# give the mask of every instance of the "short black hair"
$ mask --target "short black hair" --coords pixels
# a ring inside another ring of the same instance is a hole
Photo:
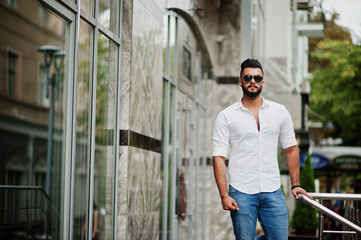
[[[245,68],[260,68],[263,74],[264,74],[262,66],[259,60],[257,59],[251,59],[250,58],[246,59],[246,60],[242,62],[241,67],[240,77],[242,77],[242,74]]]

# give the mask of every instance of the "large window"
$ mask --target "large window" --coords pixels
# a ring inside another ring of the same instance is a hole
[[[1,158],[0,171],[0,186],[1,232],[0,239],[15,239],[16,233],[34,237],[43,235],[57,239],[63,238],[64,202],[64,194],[66,190],[64,183],[65,165],[65,148],[67,121],[68,94],[65,90],[69,82],[67,76],[69,69],[69,44],[70,22],[64,19],[51,10],[41,5],[36,1],[31,0],[25,2],[7,1],[9,5],[16,9],[11,9],[1,3],[0,9],[0,15],[7,19],[0,27],[0,48],[9,50],[0,52],[0,66],[7,66],[7,71],[0,72],[0,102],[1,106],[0,115],[0,154]],[[33,17],[38,15],[40,9],[44,10],[52,26],[37,25],[33,21]],[[44,108],[40,100],[45,97],[48,104]],[[42,86],[39,82],[41,73],[43,80]]]
[[[73,229],[74,239],[85,239],[88,213],[88,204],[89,188],[90,172],[88,171],[90,164],[90,127],[91,119],[89,114],[91,105],[92,61],[92,43],[93,29],[85,21],[81,20],[80,23],[80,31],[82,34],[79,41],[78,64],[77,96],[76,121],[76,147],[74,187],[74,210],[73,214],[74,220],[74,225]]]
[[[120,0],[81,0],[81,11],[78,11],[78,0],[68,1],[47,0],[45,6],[38,0],[14,1],[0,1],[0,16],[6,20],[0,26],[0,64],[4,69],[0,74],[0,240],[14,239],[21,235],[36,239],[94,239],[116,239],[116,196],[117,144],[119,137],[118,112],[120,41]]]
[[[73,219],[74,225],[73,238],[85,238],[110,239],[115,238],[114,227],[116,205],[114,203],[116,184],[116,140],[118,136],[116,128],[117,116],[117,94],[119,74],[118,70],[119,66],[119,48],[120,40],[117,36],[119,32],[119,1],[99,1],[99,11],[96,15],[93,8],[94,1],[85,1],[82,7],[90,16],[86,14],[80,19],[80,27],[78,63],[77,100],[76,108],[77,130],[76,138],[77,144],[75,162],[74,189],[73,193],[74,197]],[[94,25],[90,24],[94,16],[98,16]]]

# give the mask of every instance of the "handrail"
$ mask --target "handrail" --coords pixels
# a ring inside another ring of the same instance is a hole
[[[361,227],[355,224],[343,217],[336,213],[319,203],[313,200],[302,194],[299,194],[299,200],[308,205],[318,210],[319,211],[323,214],[341,223],[342,225],[346,226],[359,233],[361,233]],[[308,194],[311,196],[315,196],[315,194]]]
[[[330,200],[361,200],[361,194],[354,194],[336,193],[308,193],[308,195],[312,197],[317,199]]]

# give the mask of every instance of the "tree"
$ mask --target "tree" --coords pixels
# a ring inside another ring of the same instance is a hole
[[[297,234],[315,234],[318,224],[318,220],[316,214],[316,209],[313,208],[297,200],[295,209],[293,213],[292,222],[291,221],[292,226],[296,231]],[[314,181],[315,181],[313,169],[311,163],[311,159],[310,154],[308,154],[305,161],[305,165],[301,173],[300,179],[300,183],[303,188],[308,192],[315,192],[315,185]]]
[[[336,22],[339,17],[339,13],[333,13],[330,20],[326,20],[324,15],[321,11],[311,18],[311,22],[324,22],[324,38],[309,38],[309,48],[310,52],[314,52],[318,50],[318,44],[322,41],[326,39],[335,40],[343,40],[347,41],[352,42],[351,34],[349,33],[347,29],[337,24]],[[311,55],[309,61],[309,71],[311,72],[316,69],[325,67],[328,63],[316,57]]]
[[[342,144],[352,146],[361,146],[361,140],[359,138],[361,131],[361,112],[360,103],[361,73],[360,69],[361,65],[361,46],[352,43],[351,35],[346,28],[336,24],[339,14],[334,12],[330,20],[326,20],[322,11],[310,16],[310,21],[320,22],[324,22],[324,38],[313,39],[309,39],[309,48],[311,53],[309,63],[309,71],[313,72],[313,77],[310,81],[311,85],[311,92],[309,105],[309,109],[314,112],[318,113],[324,117],[324,124],[328,121],[332,122],[335,128],[331,136],[344,139]],[[313,120],[311,114],[309,120]]]
[[[335,130],[332,134],[343,139],[343,144],[351,146],[361,146],[361,141],[360,137],[361,131],[361,46],[346,40],[346,41],[325,39],[317,44],[318,50],[313,52],[312,56],[318,59],[322,64],[321,68],[316,68],[313,72],[313,78],[310,80],[311,84],[310,107],[313,110],[324,116],[326,120],[332,121],[335,126]]]

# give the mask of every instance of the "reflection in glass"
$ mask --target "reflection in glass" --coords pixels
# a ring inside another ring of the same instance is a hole
[[[169,183],[164,180],[167,179],[168,168],[166,165],[166,161],[168,160],[167,153],[167,147],[163,140],[162,151],[163,153],[161,157],[162,157],[161,162],[161,178],[163,185],[163,189],[161,199],[162,199],[161,203],[160,214],[159,222],[160,222],[159,228],[160,226],[160,236],[164,235],[163,234],[163,231],[167,231],[167,229],[163,229],[163,215],[166,214],[168,215],[168,204],[170,203],[163,201],[168,199],[169,198],[164,198],[164,195],[168,195],[169,187],[165,185],[165,184]],[[168,134],[164,131],[168,131],[167,130],[166,124],[167,126],[165,115],[166,117],[167,112],[166,105],[167,107],[167,102],[166,98],[167,94],[166,88],[167,90],[167,82],[163,80],[163,87],[162,100],[163,98],[162,105],[162,133],[164,134]],[[162,139],[165,139],[165,136],[163,134]]]
[[[196,55],[195,62],[196,63],[195,70],[196,74],[194,80],[195,78],[194,84],[196,88],[197,94],[195,95],[195,99],[201,103],[202,105],[206,105],[207,101],[207,96],[206,92],[207,92],[208,72],[205,60],[203,55],[199,50]]]
[[[76,105],[76,154],[75,161],[74,194],[74,208],[73,217],[74,215],[73,224],[74,224],[73,231],[74,239],[85,239],[86,233],[85,229],[88,209],[87,202],[88,204],[88,188],[89,174],[88,170],[89,162],[89,129],[90,123],[89,119],[90,107],[89,103],[90,101],[90,91],[91,75],[92,71],[91,66],[92,34],[92,27],[88,25],[85,21],[81,20],[80,25],[78,64],[77,96]]]
[[[81,0],[81,2],[80,6],[82,10],[89,14],[89,15],[94,17],[94,7],[95,5],[94,0]]]
[[[176,178],[176,189],[175,210],[178,217],[179,233],[179,239],[186,239],[188,235],[188,224],[189,218],[187,218],[188,204],[188,197],[187,193],[189,177],[189,162],[187,156],[188,148],[188,144],[187,140],[189,139],[188,132],[189,134],[189,127],[188,116],[189,112],[185,104],[187,101],[185,100],[186,96],[180,92],[177,92],[177,114],[178,116],[176,125],[177,127],[177,138],[179,142],[179,147],[177,152],[176,163],[177,167]]]
[[[174,86],[170,86],[170,83],[164,79],[163,84],[163,107],[162,112],[163,114],[162,118],[163,144],[163,150],[161,166],[161,172],[162,182],[164,185],[162,194],[165,194],[167,196],[162,196],[162,202],[160,218],[160,227],[161,235],[166,235],[168,240],[171,236],[169,235],[171,227],[172,206],[171,197],[172,185],[171,181],[172,175],[172,163],[173,153],[172,149],[175,147],[172,143],[173,133],[172,126],[173,128],[174,114],[173,108],[174,104],[174,93],[175,89]],[[162,224],[163,220],[165,221],[166,225]],[[166,214],[166,216],[162,215]]]
[[[183,72],[183,76],[187,78],[187,80],[192,81],[191,76],[191,53],[184,45],[183,48],[183,57],[182,55],[183,63],[182,68]]]
[[[168,25],[169,27],[168,21],[169,17],[168,15],[164,15],[163,18],[163,53],[163,73],[167,74],[168,72],[168,53]]]
[[[199,162],[198,166],[198,170],[199,174],[195,175],[198,177],[198,184],[196,194],[197,194],[196,199],[198,199],[198,204],[196,207],[198,222],[197,220],[198,237],[202,239],[204,236],[204,226],[203,226],[205,219],[205,211],[200,210],[205,208],[205,201],[206,177],[205,173],[206,171],[205,166],[207,156],[206,151],[207,138],[206,133],[207,133],[206,124],[205,124],[207,120],[206,109],[202,108],[203,107],[198,106],[198,111],[199,115],[198,122],[198,153],[196,157]]]
[[[177,17],[165,15],[163,19],[163,72],[172,79],[174,78],[174,71],[175,63],[174,59],[175,49],[176,27],[176,18]]]
[[[117,36],[119,36],[119,30],[120,24],[119,26],[120,18],[120,0],[100,0],[99,3],[99,21],[103,26],[107,28]]]
[[[205,63],[204,59],[202,56],[201,65],[201,72],[199,78],[200,78],[200,82],[198,84],[199,89],[198,91],[199,95],[198,96],[200,100],[203,104],[206,104],[207,102],[207,93],[208,75],[208,70]]]
[[[1,231],[2,239],[16,239],[16,234],[22,233],[27,236],[38,237],[42,236],[54,239],[62,239],[64,180],[64,168],[65,158],[64,154],[66,105],[64,91],[66,84],[67,58],[66,53],[69,27],[67,22],[53,12],[42,6],[37,1],[29,0],[22,4],[16,5],[14,9],[1,8],[1,17],[9,20],[1,22],[0,31],[0,65],[5,67],[0,73],[0,183]],[[44,12],[51,24],[35,24],[31,21],[24,21],[26,15],[35,20],[39,17],[39,10]],[[44,59],[45,52],[37,49],[51,45],[57,49],[48,56],[49,61],[47,65]],[[42,90],[47,93],[40,97]],[[29,32],[32,34],[23,34]]]
[[[176,45],[175,47],[176,42],[176,38],[177,28],[176,30],[177,24],[177,18],[173,16],[170,16],[170,23],[169,21],[170,26],[169,31],[170,31],[169,38],[170,58],[170,76],[172,79],[176,76],[174,76],[175,62],[175,51]]]
[[[92,70],[91,60],[92,40],[92,27],[88,25],[85,21],[81,21],[80,26],[78,69],[77,96],[77,134],[75,183],[74,196],[74,238],[79,239],[87,239],[89,234],[98,239],[111,239],[113,232],[112,228],[113,224],[113,209],[115,161],[115,131],[117,75],[118,64],[117,61],[118,46],[101,34],[98,34],[98,48],[96,65],[97,69],[97,74],[96,78],[91,78]],[[96,101],[95,124],[95,143],[94,152],[89,152],[91,139],[89,135],[91,123],[89,118],[90,114],[91,88],[91,83],[96,81]],[[90,194],[90,154],[94,154],[93,202],[90,207],[88,205]],[[87,216],[88,208],[93,208],[93,217]],[[92,227],[89,233],[87,227],[92,221]]]
[[[98,33],[97,77],[96,94],[96,111],[95,140],[94,187],[94,227],[96,221],[97,227],[97,233],[101,239],[112,239],[113,230],[112,229],[113,224],[114,188],[115,160],[115,144],[116,98],[118,63],[117,59],[118,46],[103,35]]]

